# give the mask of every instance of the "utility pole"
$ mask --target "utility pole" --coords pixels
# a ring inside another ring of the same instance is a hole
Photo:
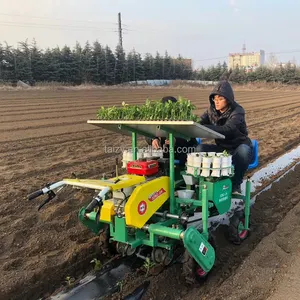
[[[118,13],[118,24],[119,40],[119,44],[123,49],[122,40],[122,30],[121,17],[121,13]]]

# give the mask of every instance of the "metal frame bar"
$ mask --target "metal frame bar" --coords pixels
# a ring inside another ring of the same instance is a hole
[[[136,129],[133,129],[129,126],[121,124],[119,124],[118,127],[119,130],[122,130],[123,129],[132,133],[134,133],[144,136],[151,138],[152,138],[156,137],[152,135],[144,132],[144,131]]]
[[[164,125],[159,125],[158,124],[157,129],[165,131],[169,133],[171,133],[175,136],[180,137],[187,140],[188,142],[191,138],[185,135],[181,134],[177,132],[176,131],[176,130],[171,129],[168,127]]]

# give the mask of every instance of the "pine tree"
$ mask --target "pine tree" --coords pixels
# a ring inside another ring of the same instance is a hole
[[[164,67],[163,63],[163,59],[157,51],[154,61],[154,79],[163,79]]]
[[[93,78],[92,69],[92,50],[89,42],[87,41],[84,48],[82,52],[82,73],[83,77],[82,78],[83,82],[87,84],[87,83],[91,82],[92,76]]]
[[[105,58],[105,51],[97,40],[93,45],[92,59],[91,63],[92,83],[97,84],[101,84],[101,85],[106,83],[106,77]]]
[[[106,45],[105,52],[105,69],[106,79],[105,81],[106,85],[110,85],[114,84],[115,80],[115,74],[116,60],[114,55],[111,49],[107,46]]]
[[[31,84],[33,77],[32,79],[31,60],[31,53],[29,45],[27,41],[27,40],[24,42],[19,42],[19,48],[15,50],[17,51],[15,53],[16,57],[16,61],[17,69],[16,67],[17,75],[18,79],[23,81],[29,84]]]
[[[116,48],[115,54],[116,60],[115,79],[115,83],[118,84],[125,82],[126,80],[127,75],[126,74],[126,58],[125,53],[121,45],[118,45]]]
[[[34,38],[30,49],[31,55],[31,67],[33,82],[34,85],[36,81],[37,82],[44,80],[43,79],[43,74],[45,70],[44,57],[43,53],[42,52],[38,47],[36,42]]]
[[[145,57],[143,61],[143,67],[145,75],[145,79],[148,80],[153,80],[154,78],[154,61],[153,57],[150,53],[146,53]]]
[[[171,79],[172,73],[172,60],[167,51],[166,50],[165,55],[163,61],[163,79],[167,79],[167,80]]]

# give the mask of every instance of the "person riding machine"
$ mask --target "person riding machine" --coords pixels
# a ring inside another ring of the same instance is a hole
[[[184,166],[187,158],[187,153],[196,152],[223,152],[225,149],[232,157],[234,168],[234,175],[232,179],[232,194],[241,194],[241,186],[245,173],[252,161],[254,153],[253,144],[251,140],[248,136],[248,132],[245,117],[245,112],[242,106],[235,101],[233,89],[228,81],[223,80],[216,85],[209,96],[210,107],[204,113],[200,118],[200,124],[225,136],[225,139],[215,139],[216,145],[200,144],[194,137],[188,141],[182,138],[175,138],[175,144],[174,149],[175,153],[175,157],[178,161],[178,165]],[[168,153],[169,139],[156,137],[155,139],[146,138],[147,143],[155,149],[163,148],[164,157],[168,159],[169,155]],[[168,96],[161,99],[164,104],[169,101],[176,102],[176,97]],[[181,148],[189,149],[189,151],[177,151]]]

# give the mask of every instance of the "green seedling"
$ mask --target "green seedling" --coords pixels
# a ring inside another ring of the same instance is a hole
[[[122,292],[123,285],[123,281],[119,281],[117,284],[117,286],[120,288],[120,292]]]
[[[222,154],[223,154],[224,157],[228,157],[229,155],[227,151],[225,149]]]
[[[75,279],[72,277],[68,276],[67,278],[66,276],[66,281],[68,288],[70,288],[74,285]]]
[[[124,101],[120,107],[113,106],[113,107],[104,108],[103,106],[98,110],[97,115],[98,119],[103,120],[140,120],[161,121],[165,120],[182,121],[190,121],[199,122],[200,118],[193,114],[193,110],[197,107],[191,104],[190,100],[184,99],[186,98],[179,97],[179,100],[175,103],[170,101],[164,104],[160,101],[151,101],[147,99],[145,104],[141,105],[128,105]]]
[[[101,261],[95,258],[89,263],[94,263],[95,265],[94,266],[94,270],[97,271],[101,270],[102,266],[102,265]]]
[[[151,268],[155,266],[155,263],[150,260],[151,259],[147,257],[143,265],[143,266],[146,270],[146,276],[147,276]]]

